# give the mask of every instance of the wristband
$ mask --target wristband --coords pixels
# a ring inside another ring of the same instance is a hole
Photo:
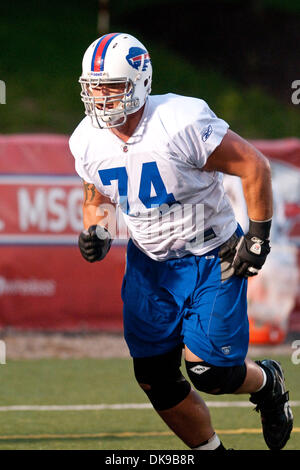
[[[271,227],[272,219],[271,219],[264,221],[256,221],[249,219],[249,228],[248,233],[261,239],[262,240],[269,240],[270,236],[270,231]]]

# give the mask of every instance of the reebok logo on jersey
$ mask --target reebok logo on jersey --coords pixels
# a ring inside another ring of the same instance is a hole
[[[203,366],[199,365],[197,365],[190,369],[190,370],[195,373],[199,375],[200,375],[210,369],[210,367]]]
[[[213,129],[211,125],[209,125],[202,131],[201,136],[203,142],[206,142],[208,138],[209,138],[213,131]]]

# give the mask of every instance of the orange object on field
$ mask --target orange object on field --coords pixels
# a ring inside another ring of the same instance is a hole
[[[253,319],[249,318],[249,327],[250,341],[249,339],[250,344],[279,344],[283,342],[286,336],[286,331],[279,327],[280,326],[269,323],[265,323],[259,324]]]

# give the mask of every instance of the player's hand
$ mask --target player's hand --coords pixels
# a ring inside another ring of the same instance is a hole
[[[244,236],[240,238],[236,248],[236,253],[232,263],[232,266],[236,275],[239,276],[250,277],[258,274],[259,271],[262,267],[266,260],[266,258],[270,251],[270,247],[269,240],[263,240],[249,233]]]
[[[110,234],[107,229],[98,225],[94,225],[80,233],[78,243],[80,251],[82,255],[87,261],[92,263],[96,261],[101,261],[105,257],[109,250],[111,246],[112,240]]]
[[[236,274],[237,276],[250,277],[258,274],[266,260],[266,258],[270,251],[269,234],[270,233],[271,221],[261,222],[249,221],[249,232],[240,238],[235,234],[225,243],[220,247],[219,254],[221,265],[222,280],[227,280],[232,274]]]

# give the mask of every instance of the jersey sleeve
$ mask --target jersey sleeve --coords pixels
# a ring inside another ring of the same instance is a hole
[[[186,160],[201,169],[206,163],[208,158],[215,149],[219,146],[229,127],[229,125],[222,119],[218,118],[215,114],[209,107],[205,101],[201,100],[198,100],[198,108],[195,113],[195,107],[192,111],[192,119],[188,125],[181,131],[177,137],[180,142],[177,142],[185,156]]]
[[[85,170],[83,165],[86,142],[85,136],[83,134],[84,129],[83,128],[83,121],[75,130],[71,136],[69,140],[69,147],[72,154],[75,160],[75,169],[78,175],[85,181],[89,183],[93,184],[90,177]]]

